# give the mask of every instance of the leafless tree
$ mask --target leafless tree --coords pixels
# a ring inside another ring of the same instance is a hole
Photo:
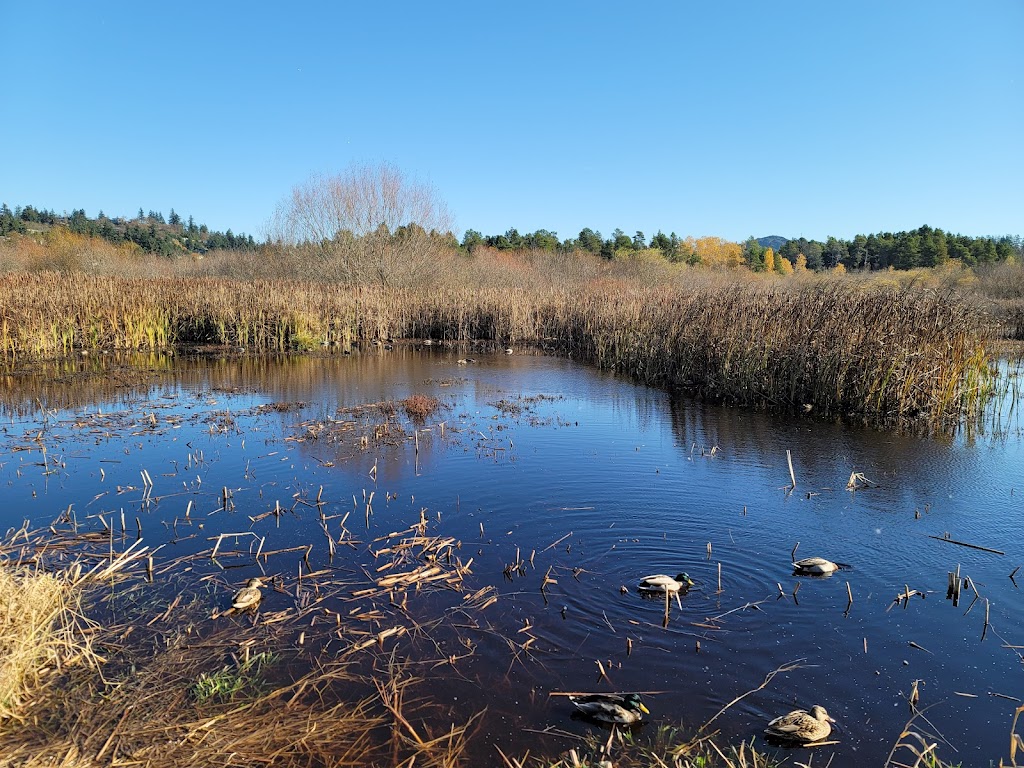
[[[385,287],[408,285],[422,280],[449,256],[453,241],[451,215],[432,187],[408,179],[400,170],[388,163],[374,166],[357,166],[337,175],[315,175],[293,189],[290,195],[279,203],[269,227],[269,240],[282,248],[290,249],[309,266],[312,278],[364,284],[375,283]]]

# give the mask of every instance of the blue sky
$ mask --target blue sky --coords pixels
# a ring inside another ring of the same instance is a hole
[[[172,209],[217,229],[261,235],[277,203],[312,174],[341,172],[354,164],[391,163],[414,180],[430,184],[455,216],[459,233],[470,227],[486,234],[547,229],[569,238],[587,226],[609,236],[613,229],[741,239],[771,234],[822,239],[929,225],[970,235],[1024,234],[1024,1],[862,0],[855,2],[513,2],[261,2],[37,2],[4,3],[0,32],[0,64],[8,87],[0,105],[0,202],[114,216]]]

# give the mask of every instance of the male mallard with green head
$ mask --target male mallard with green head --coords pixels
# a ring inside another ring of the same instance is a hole
[[[606,723],[627,725],[639,722],[644,714],[649,712],[640,699],[639,693],[627,694],[595,694],[583,696],[570,696],[569,699],[578,711],[591,718]]]
[[[646,592],[673,593],[688,590],[694,583],[686,573],[681,573],[674,577],[662,574],[656,574],[643,577],[639,583],[639,589]]]

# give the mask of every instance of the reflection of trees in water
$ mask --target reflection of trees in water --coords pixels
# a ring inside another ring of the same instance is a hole
[[[884,482],[886,476],[898,470],[900,485],[915,486],[933,476],[936,468],[932,460],[950,456],[954,441],[948,435],[923,438],[821,420],[816,418],[774,414],[700,402],[680,395],[670,399],[669,407],[673,433],[685,453],[718,446],[723,456],[751,460],[767,467],[777,467],[780,487],[789,483],[786,450],[792,451],[799,493],[819,490],[824,483],[835,490],[843,490],[851,471],[865,472],[871,481]],[[922,445],[926,448],[929,460],[922,461]]]
[[[136,354],[100,355],[67,358],[19,365],[6,364],[0,372],[0,414],[11,417],[32,416],[42,408],[48,410],[76,409],[91,406],[123,406],[143,397],[163,394],[176,388],[175,379],[167,375],[176,369],[175,358],[159,353],[140,353]]]
[[[132,401],[182,389],[254,393],[275,401],[334,402],[345,404],[372,402],[376,391],[383,400],[398,374],[415,387],[419,373],[427,378],[437,370],[428,353],[410,348],[341,356],[250,356],[235,353],[172,356],[160,353],[94,355],[7,366],[0,373],[0,414],[23,416],[37,413],[41,407],[48,410],[131,405]]]
[[[646,431],[661,418],[667,399],[672,431],[683,454],[717,446],[729,457],[778,468],[780,486],[788,481],[784,451],[793,452],[799,490],[816,490],[811,483],[843,488],[851,470],[861,471],[877,482],[898,471],[900,484],[913,485],[933,475],[935,468],[922,465],[922,439],[806,417],[778,415],[705,403],[627,384],[611,374],[553,358],[538,366],[535,358],[499,355],[482,359],[479,365],[455,367],[456,352],[444,349],[397,346],[392,351],[375,348],[350,355],[251,356],[233,353],[194,356],[145,353],[77,357],[0,369],[0,414],[11,417],[36,415],[40,409],[122,408],[183,389],[208,393],[249,394],[269,402],[302,403],[302,408],[263,416],[279,421],[283,435],[294,435],[296,426],[311,419],[342,419],[336,409],[402,398],[426,391],[455,406],[440,418],[454,424],[463,411],[475,411],[507,394],[563,393],[596,408],[609,408],[620,429]],[[350,441],[321,441],[304,441],[302,450],[321,462],[345,462],[353,457]],[[942,462],[956,440],[947,435],[924,439],[929,458]],[[437,432],[422,434],[419,462],[426,465],[441,439]],[[380,454],[397,466],[407,450],[404,440],[379,446]],[[469,402],[455,402],[455,395],[465,396]],[[487,444],[469,446],[487,452]]]

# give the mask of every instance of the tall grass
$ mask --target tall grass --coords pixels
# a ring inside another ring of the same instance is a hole
[[[236,281],[214,278],[136,279],[47,272],[0,275],[0,357],[65,355],[76,350],[157,349],[194,344],[231,345],[260,353],[324,347],[346,349],[357,343],[381,339],[430,339],[455,343],[484,340],[501,345],[537,345],[649,383],[679,387],[724,402],[854,416],[878,425],[923,421],[937,427],[978,411],[987,389],[986,343],[990,334],[985,316],[953,291],[837,279],[779,281],[691,275],[686,285],[649,286],[627,279],[593,279],[567,287],[472,287],[453,284],[431,288],[390,290],[288,281]]]

